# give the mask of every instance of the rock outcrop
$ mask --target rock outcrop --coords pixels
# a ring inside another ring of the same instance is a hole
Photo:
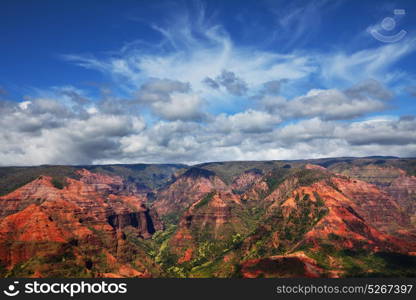
[[[87,245],[98,249],[103,247],[115,254],[124,237],[123,229],[128,228],[130,233],[142,238],[149,238],[157,230],[161,230],[163,227],[156,214],[145,205],[146,199],[141,196],[127,196],[122,194],[124,187],[122,177],[113,177],[101,174],[95,174],[85,170],[80,170],[80,180],[67,178],[65,186],[61,189],[54,186],[52,177],[42,176],[7,195],[0,197],[1,214],[3,218],[0,221],[0,261],[5,265],[10,267],[34,257],[56,254],[60,248],[59,244],[67,244],[75,241],[76,245]]]
[[[217,176],[213,172],[195,167],[191,168],[179,177],[169,186],[158,193],[154,203],[154,207],[159,215],[163,216],[163,215],[183,213],[191,205],[200,199],[205,195],[213,191],[226,191],[231,189]]]

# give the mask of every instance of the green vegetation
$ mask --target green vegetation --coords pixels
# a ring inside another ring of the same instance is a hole
[[[268,186],[270,192],[274,190],[285,180],[287,176],[290,172],[288,169],[284,168],[273,168],[267,175],[265,179],[266,182]]]
[[[179,258],[176,254],[172,253],[169,244],[170,238],[174,233],[177,227],[172,225],[164,232],[160,232],[155,234],[152,239],[153,239],[154,243],[153,245],[154,249],[151,253],[154,258],[156,263],[159,264],[164,271],[167,277],[185,277],[184,275],[183,268],[177,267],[177,262]]]
[[[43,256],[37,256],[33,257],[27,261],[16,264],[13,268],[5,273],[4,277],[28,277],[33,276],[37,271],[46,277],[62,278],[69,277],[78,278],[93,277],[93,274],[82,265],[76,262],[73,245],[69,244],[55,243],[31,243],[32,247],[36,247],[40,250],[46,251]],[[22,246],[30,247],[29,243],[21,243]]]
[[[51,182],[55,188],[62,189],[65,187],[66,181],[66,180],[64,181],[57,178],[53,178]]]
[[[290,242],[292,242],[300,240],[306,232],[310,230],[315,224],[327,214],[328,210],[323,204],[322,199],[321,201],[311,202],[309,194],[305,194],[300,200],[299,196],[295,197],[295,201],[298,209],[291,211],[289,216],[284,227],[285,239]]]
[[[343,277],[416,277],[416,257],[397,253],[379,252],[374,253],[366,250],[355,250],[343,249],[339,250],[330,244],[323,242],[320,245],[321,249],[318,251],[311,251],[307,250],[307,255],[316,260],[319,266],[329,271],[334,269],[334,265],[331,265],[330,261],[335,261],[338,266],[338,269],[343,272]],[[334,235],[329,239],[339,239]]]
[[[316,205],[320,207],[322,207],[326,204],[325,203],[319,194],[319,192],[318,194],[315,190],[313,193],[316,200]]]
[[[105,174],[121,176],[131,183],[136,184],[139,188],[146,189],[152,189],[159,188],[165,185],[171,180],[174,173],[184,169],[186,165],[172,164],[151,165],[149,164],[139,164],[135,165],[113,165],[91,166],[50,166],[48,165],[32,167],[0,167],[0,196],[5,195],[34,180],[42,175],[53,177],[53,183],[56,188],[62,189],[66,184],[65,177],[78,179],[81,177],[75,172],[83,167],[93,172],[100,172]]]
[[[160,217],[160,218],[163,223],[163,224],[170,225],[177,225],[179,222],[180,217],[182,213],[181,212],[177,213],[174,212]]]
[[[355,177],[359,174],[357,178],[372,183],[376,180],[385,184],[398,177],[401,173],[397,170],[392,169],[397,168],[404,170],[408,176],[416,176],[416,159],[412,158],[377,157],[369,157],[367,158],[340,158],[316,160],[316,163],[325,167],[334,172]],[[378,174],[374,174],[374,167],[381,168],[385,168],[388,176],[382,176],[382,178],[376,178]],[[359,172],[350,173],[353,167],[360,170]]]
[[[81,244],[77,241],[73,240],[67,243],[20,243],[22,246],[39,248],[39,255],[34,257],[24,262],[17,264],[10,270],[4,270],[0,268],[0,275],[3,277],[29,277],[38,274],[45,277],[60,278],[87,278],[96,277],[102,273],[117,273],[120,264],[130,264],[137,270],[143,272],[148,271],[157,277],[162,276],[160,269],[155,263],[153,258],[146,253],[151,249],[151,241],[147,241],[131,236],[127,235],[126,240],[118,247],[122,247],[119,255],[112,254],[117,257],[117,262],[114,264],[108,261],[107,253],[111,253],[111,246],[107,244],[104,248],[97,239],[93,243]],[[135,265],[137,259],[141,264]]]
[[[318,170],[302,169],[297,169],[294,175],[298,178],[300,186],[308,186],[313,184],[314,183],[327,178],[328,176],[327,174],[322,171]]]
[[[203,199],[195,205],[195,209],[198,209],[208,204],[212,199],[215,194],[215,192],[211,192],[209,193],[203,197]]]
[[[197,165],[197,167],[212,171],[218,176],[227,184],[231,184],[235,177],[243,173],[252,169],[257,169],[262,171],[265,173],[269,172],[273,168],[283,165],[283,162],[277,161],[236,161],[232,162],[218,162],[206,163]]]
[[[4,278],[6,276],[7,272],[6,266],[4,265],[0,262],[0,278]]]
[[[128,182],[137,186],[138,188],[151,190],[161,188],[171,181],[173,174],[186,170],[187,166],[179,164],[118,164],[114,165],[86,166],[79,166],[94,172],[104,173],[104,174],[120,176],[127,180]]]
[[[52,177],[52,181],[56,188],[62,188],[65,186],[66,182],[65,178],[68,177],[78,179],[79,177],[75,172],[77,168],[69,166],[41,166],[37,167],[0,167],[0,196],[5,195],[36,179],[37,178],[42,175]]]

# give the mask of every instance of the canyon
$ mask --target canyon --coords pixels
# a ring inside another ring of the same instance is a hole
[[[182,278],[215,277],[226,278],[295,277],[319,277],[416,276],[416,159],[388,157],[369,157],[365,158],[335,158],[289,161],[262,161],[214,162],[190,166],[179,164],[152,164],[73,166],[0,167],[0,277],[133,277],[146,278],[177,277]]]

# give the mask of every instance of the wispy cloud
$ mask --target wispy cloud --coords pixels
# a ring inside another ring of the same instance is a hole
[[[273,1],[270,6],[270,9],[276,18],[276,28],[273,36],[274,40],[284,44],[283,48],[286,50],[290,50],[295,46],[301,46],[307,43],[312,37],[318,33],[322,25],[322,21],[328,11],[330,11],[337,5],[339,1],[315,0],[313,1],[297,1],[285,2],[283,6],[283,1]]]
[[[364,80],[371,78],[377,79],[386,83],[400,79],[405,73],[399,70],[392,70],[391,67],[401,59],[416,50],[416,39],[409,37],[397,43],[389,44],[383,44],[379,47],[361,50],[351,53],[346,53],[343,51],[338,51],[329,55],[323,55],[319,58],[322,63],[322,75],[325,80],[333,83],[337,80],[341,80],[349,83]]]
[[[312,58],[298,53],[282,54],[250,47],[236,45],[220,23],[215,22],[207,15],[201,6],[195,16],[190,16],[189,12],[184,12],[169,22],[169,26],[157,25],[153,24],[152,28],[161,35],[161,41],[155,46],[144,47],[136,43],[124,48],[118,53],[100,59],[96,57],[72,54],[62,56],[67,60],[86,68],[97,70],[106,74],[118,82],[131,88],[139,88],[148,77],[176,80],[190,83],[194,89],[210,93],[206,85],[202,83],[206,78],[218,78],[224,75],[223,71],[231,72],[246,83],[248,87],[253,88],[267,81],[281,79],[296,79],[306,76],[315,71],[316,67],[312,65]]]

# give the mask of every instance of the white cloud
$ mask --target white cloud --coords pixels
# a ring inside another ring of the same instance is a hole
[[[29,105],[33,102],[29,101],[24,101],[22,102],[21,102],[17,105],[23,110],[24,110],[28,109]]]
[[[120,139],[124,137],[144,130],[145,124],[141,117],[129,115],[110,115],[97,112],[91,114],[74,110],[54,100],[36,99],[26,105],[11,103],[1,109],[1,113],[4,117],[0,119],[0,134],[2,142],[0,146],[0,160],[2,165],[63,164],[90,163],[103,157],[120,156]]]
[[[2,115],[8,116],[0,120],[0,138],[4,141],[0,146],[0,161],[2,165],[62,164],[158,162],[177,162],[194,163],[206,161],[260,159],[296,159],[327,156],[380,155],[412,156],[416,155],[416,121],[414,117],[398,118],[377,117],[353,122],[326,121],[316,117],[296,122],[282,123],[278,115],[251,109],[235,114],[222,114],[210,117],[203,122],[179,120],[169,121],[160,120],[148,125],[136,114],[108,114],[101,111],[98,104],[93,113],[81,113],[65,106],[66,110],[58,109],[62,114],[62,118],[53,119],[52,115],[40,108],[32,109],[32,105],[37,105],[36,99],[26,109],[15,103],[3,104],[1,108]],[[181,113],[168,109],[170,114]],[[173,101],[184,99],[174,96]]]
[[[275,126],[281,122],[280,116],[270,114],[266,112],[249,109],[243,112],[232,115],[228,115],[222,114],[218,115],[213,121],[213,129],[218,132],[231,133],[236,132],[251,133],[255,133],[266,132],[272,130]]]
[[[317,117],[327,120],[345,120],[363,116],[369,113],[383,111],[388,107],[388,101],[393,96],[385,88],[375,81],[370,81],[358,85],[344,91],[333,89],[324,90],[322,89],[312,89],[305,95],[288,100],[280,96],[275,96],[265,95],[260,101],[262,108],[280,115],[282,119]]]
[[[338,136],[345,139],[347,141],[352,145],[383,145],[387,146],[392,145],[407,145],[416,143],[416,120],[413,118],[407,118],[396,120],[383,119],[376,118],[360,122],[354,122],[349,125],[347,129],[338,132]]]
[[[168,120],[198,120],[202,119],[206,116],[202,111],[204,104],[203,99],[197,94],[192,91],[189,84],[175,80],[163,79],[156,79],[152,78],[143,84],[137,93],[137,97],[133,102],[144,107],[149,107],[155,116]]]
[[[152,108],[156,115],[158,115],[167,120],[197,120],[202,119],[205,115],[201,112],[202,100],[198,95],[194,94],[175,93],[170,96],[170,101],[166,102],[156,102],[152,104]]]

